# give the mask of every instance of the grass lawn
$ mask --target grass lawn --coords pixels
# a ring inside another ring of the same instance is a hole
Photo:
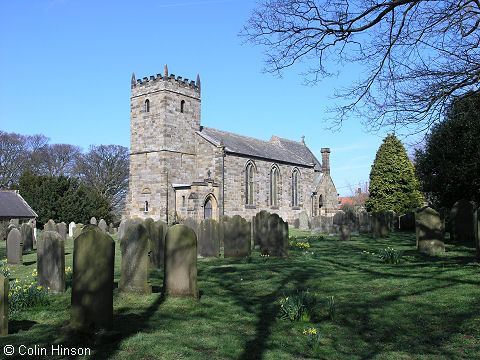
[[[84,339],[62,338],[60,330],[69,320],[71,287],[63,294],[51,294],[49,305],[17,312],[9,317],[9,335],[0,338],[0,358],[5,358],[2,348],[7,344],[50,349],[53,343],[65,347],[87,347],[91,349],[90,359],[340,359],[480,359],[480,265],[475,260],[474,249],[463,245],[446,245],[446,254],[439,256],[424,256],[416,253],[414,233],[393,233],[389,239],[373,239],[369,236],[354,236],[349,242],[340,242],[334,237],[321,238],[291,229],[291,235],[311,244],[307,250],[291,250],[288,259],[263,258],[254,250],[250,259],[198,259],[198,285],[201,296],[200,300],[172,298],[164,299],[161,295],[163,272],[151,270],[152,295],[118,294],[121,261],[120,250],[116,243],[114,307],[114,335],[100,343]],[[319,303],[308,322],[293,322],[279,318],[280,298],[299,290],[308,290],[318,294]],[[377,253],[388,245],[405,253],[398,265],[383,264],[374,256],[361,255],[363,250]],[[24,266],[11,267],[10,282],[30,276],[36,267],[36,252],[24,255]],[[314,354],[309,337],[302,332],[313,328],[319,333],[319,347]],[[66,266],[72,266],[73,241],[69,237],[66,243]],[[335,303],[335,318],[330,319],[326,300],[332,295]],[[4,243],[0,249],[0,260],[6,257]],[[23,358],[17,353],[8,359]],[[43,358],[68,358],[68,355]]]

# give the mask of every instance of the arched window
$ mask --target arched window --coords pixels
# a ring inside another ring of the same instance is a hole
[[[246,189],[245,194],[246,192],[246,204],[249,205],[253,205],[254,203],[254,168],[252,163],[248,163],[247,167],[246,168],[246,184],[245,182]]]
[[[148,204],[149,206],[148,201],[145,201],[145,206],[144,211],[146,212],[150,211],[148,209]]]
[[[298,206],[298,170],[296,169],[295,168],[292,174],[292,206]]]
[[[149,112],[150,110],[150,103],[149,99],[146,99],[145,102],[145,112]]]
[[[180,112],[183,113],[184,113],[185,101],[183,100],[181,100]]]
[[[212,218],[212,203],[210,198],[208,198],[204,205],[204,217],[205,219],[209,219]]]
[[[275,165],[271,170],[270,175],[270,205],[273,206],[278,206],[278,169]]]

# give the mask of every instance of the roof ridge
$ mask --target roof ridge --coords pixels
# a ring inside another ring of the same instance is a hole
[[[237,136],[239,136],[255,140],[264,142],[269,144],[274,145],[278,147],[278,145],[274,144],[268,140],[265,140],[249,136],[235,133],[209,127],[203,126],[201,127],[204,128],[222,132],[225,133]]]

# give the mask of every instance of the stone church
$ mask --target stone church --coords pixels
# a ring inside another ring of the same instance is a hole
[[[322,162],[318,160],[303,141],[295,141],[274,136],[268,141],[253,138],[207,127],[201,125],[201,89],[199,75],[195,82],[169,73],[165,64],[164,74],[136,80],[133,73],[131,84],[131,144],[129,190],[127,197],[126,216],[133,217],[160,219],[170,223],[190,217],[199,221],[205,218],[219,219],[223,215],[240,215],[248,220],[262,209],[277,214],[292,224],[302,211],[310,216],[333,215],[338,209],[337,191],[330,175],[329,148],[321,148]]]

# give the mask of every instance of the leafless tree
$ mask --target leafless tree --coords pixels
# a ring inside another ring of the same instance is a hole
[[[28,166],[28,158],[29,154],[25,136],[14,133],[7,133],[0,130],[0,188],[9,188],[12,184],[16,184],[22,173]]]
[[[33,153],[32,158],[36,160],[35,172],[42,175],[55,176],[67,176],[67,177],[75,175],[74,171],[76,162],[81,154],[81,147],[68,144],[54,144],[45,146]]]
[[[304,74],[306,81],[317,82],[335,73],[331,67],[349,63],[360,63],[364,71],[357,81],[347,88],[335,90],[335,96],[347,100],[334,110],[333,128],[339,127],[346,118],[353,114],[362,116],[364,125],[372,132],[382,127],[406,134],[424,131],[441,118],[445,106],[453,97],[478,92],[480,76],[479,30],[480,20],[480,0],[264,0],[253,12],[241,35],[251,42],[265,46],[266,62],[266,71],[278,73],[301,60],[314,59]]]

